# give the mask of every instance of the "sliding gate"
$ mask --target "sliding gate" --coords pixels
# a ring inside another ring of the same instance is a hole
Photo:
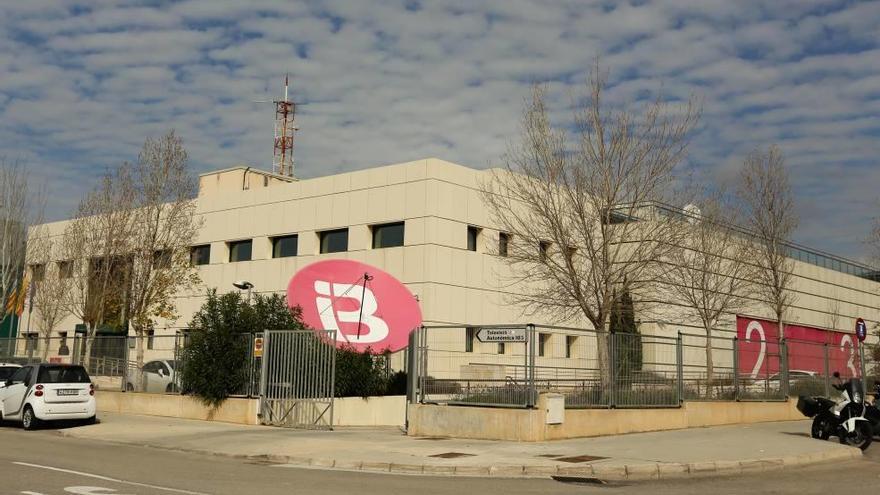
[[[287,331],[278,330],[264,332],[260,403],[261,423],[268,425],[298,428],[323,429],[332,429],[336,350],[335,345],[335,331]]]

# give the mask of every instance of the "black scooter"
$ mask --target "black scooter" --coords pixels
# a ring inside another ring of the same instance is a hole
[[[865,450],[871,444],[874,435],[880,433],[880,411],[874,405],[866,404],[862,395],[862,388],[860,379],[852,378],[843,383],[831,384],[835,389],[842,392],[841,396],[836,402],[824,397],[817,396],[813,397],[800,396],[797,405],[798,410],[807,417],[813,418],[811,433],[813,438],[826,440],[832,436],[837,436],[841,443]],[[840,374],[836,371],[833,376],[840,382]],[[874,395],[880,394],[879,386]]]

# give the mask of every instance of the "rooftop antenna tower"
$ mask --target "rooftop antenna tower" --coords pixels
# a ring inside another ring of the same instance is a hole
[[[274,132],[273,172],[279,175],[293,177],[294,171],[293,149],[294,145],[294,133],[299,129],[295,122],[296,103],[289,99],[288,88],[289,76],[286,74],[285,78],[283,99],[274,101],[276,113]]]

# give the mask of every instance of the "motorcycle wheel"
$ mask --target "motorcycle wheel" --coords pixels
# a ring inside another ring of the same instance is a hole
[[[869,447],[873,439],[873,429],[867,421],[859,421],[856,422],[854,431],[850,433],[846,432],[842,432],[840,438],[840,443],[850,446],[859,448],[863,451]]]
[[[813,420],[811,430],[811,437],[815,439],[827,440],[830,438],[832,429],[830,423],[826,417],[822,416],[816,416]]]

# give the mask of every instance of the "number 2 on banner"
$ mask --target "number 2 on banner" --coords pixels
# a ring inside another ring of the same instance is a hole
[[[764,330],[760,323],[756,321],[751,321],[748,326],[745,335],[747,340],[751,340],[751,336],[752,332],[756,331],[760,338],[760,347],[759,354],[754,367],[751,373],[751,378],[753,379],[757,378],[759,372],[763,364],[766,353],[766,340]]]
[[[840,346],[840,350],[846,354],[848,354],[847,367],[851,371],[851,376],[855,377],[859,375],[854,365],[855,351],[854,344],[850,335],[844,335],[841,339]]]

